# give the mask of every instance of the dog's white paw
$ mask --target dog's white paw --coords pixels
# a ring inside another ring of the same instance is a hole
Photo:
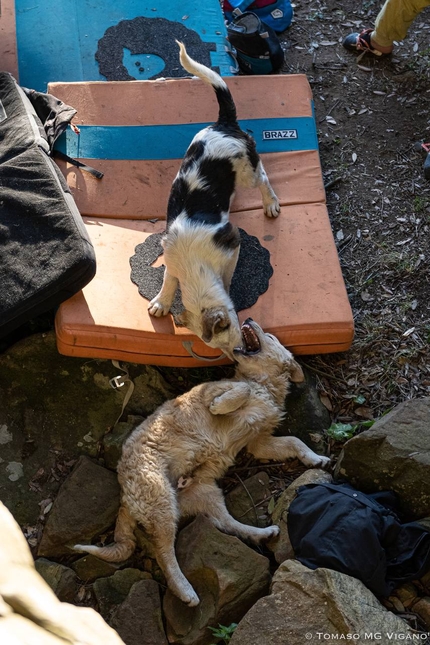
[[[170,309],[170,305],[165,304],[156,297],[151,300],[148,306],[148,310],[150,315],[157,317],[164,316],[168,314]]]
[[[275,524],[265,529],[266,533],[266,537],[263,539],[270,540],[278,536],[280,532],[280,530],[279,526]]]
[[[189,607],[193,607],[197,606],[200,602],[199,597],[194,593],[190,600],[186,603]]]
[[[271,217],[275,218],[279,216],[281,208],[280,205],[279,201],[276,197],[271,200],[271,201],[264,204],[264,212],[267,217]]]
[[[177,488],[179,489],[183,489],[191,485],[191,484],[193,480],[192,476],[182,476],[178,479]]]
[[[331,459],[328,457],[319,455],[318,457],[318,461],[316,465],[314,467],[322,468],[323,469],[327,469],[331,463]]]
[[[209,410],[212,415],[218,415],[223,413],[221,411],[220,413],[219,397],[217,397],[210,403],[209,408]]]
[[[270,540],[278,536],[280,531],[279,527],[277,525],[274,525],[264,528],[256,528],[246,534],[240,536],[258,545],[262,542]]]
[[[187,586],[177,590],[177,594],[180,599],[186,604],[190,607],[196,607],[200,602],[198,595],[195,592],[192,586],[188,582]]]
[[[329,457],[317,454],[312,451],[310,451],[305,455],[301,459],[306,466],[314,468],[319,468],[326,469],[329,465],[331,461]]]

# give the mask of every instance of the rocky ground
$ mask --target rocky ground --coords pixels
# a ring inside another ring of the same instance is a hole
[[[429,268],[430,184],[422,174],[424,156],[413,147],[417,141],[430,141],[428,76],[430,63],[430,8],[421,13],[404,42],[395,46],[395,55],[381,60],[367,54],[359,60],[341,47],[342,38],[349,32],[372,24],[380,5],[371,1],[301,0],[295,3],[295,22],[281,38],[286,53],[284,73],[306,73],[313,90],[321,156],[329,213],[357,329],[351,350],[343,354],[307,357],[300,360],[307,368],[307,379],[316,381],[305,396],[308,405],[302,410],[303,391],[293,389],[287,423],[296,432],[307,425],[313,447],[338,455],[346,438],[366,430],[377,419],[400,403],[430,396],[430,355]],[[135,424],[161,402],[200,382],[232,373],[230,368],[187,370],[130,366],[130,373],[137,387],[121,423],[111,432],[121,410],[122,394],[111,390],[108,380],[117,374],[109,362],[58,358],[54,347],[52,314],[47,314],[0,342],[0,431],[1,459],[0,495],[18,519],[42,573],[63,599],[94,607],[122,629],[133,620],[140,625],[140,643],[145,643],[138,608],[144,606],[153,618],[151,644],[166,643],[157,583],[165,584],[143,535],[137,557],[121,569],[97,567],[94,561],[77,563],[78,557],[43,545],[42,536],[56,504],[60,486],[81,472],[88,482],[93,468],[102,468],[105,485],[97,494],[115,493],[112,475],[121,442]],[[354,593],[364,599],[363,588],[350,591],[343,579],[310,581],[301,570],[282,566],[266,605],[256,597],[268,592],[268,578],[277,566],[275,556],[266,550],[255,554],[269,562],[254,564],[259,571],[258,592],[246,598],[238,616],[254,602],[253,615],[240,625],[232,642],[242,645],[255,640],[256,629],[279,625],[277,609],[293,602],[298,588],[310,599],[320,583],[339,590],[338,609]],[[265,524],[280,515],[275,509],[288,487],[304,470],[298,463],[260,466],[243,454],[222,482],[238,517]],[[390,601],[389,608],[409,620],[408,626],[430,630],[429,579],[407,587]],[[424,444],[417,449],[411,438],[411,446],[396,447],[407,461],[406,472],[411,473],[412,499],[429,480],[428,470],[419,470],[429,460]],[[116,507],[107,506],[105,498],[96,497],[96,507],[106,510],[103,527],[93,527],[79,538],[110,540]],[[184,624],[167,627],[172,642],[190,643],[207,620],[228,624],[235,612],[224,611],[196,622],[193,637],[177,636]],[[238,554],[235,550],[222,574],[227,585],[212,592],[229,604],[228,584],[238,585],[239,574],[233,565]],[[345,616],[340,612],[335,626],[356,625],[357,613]],[[209,545],[214,544],[212,532],[197,522],[190,531],[206,535]],[[309,615],[313,610],[298,600],[293,611]],[[294,643],[288,624],[280,642]],[[425,500],[416,516],[430,516]],[[90,505],[84,519],[87,525],[96,512]],[[183,548],[183,566],[193,568]],[[429,424],[425,419],[415,432],[421,434]],[[174,604],[167,599],[165,612],[173,612]],[[246,588],[253,587],[246,576],[240,582]],[[35,332],[37,336],[25,338],[15,350],[14,343]],[[123,636],[127,645],[138,636]],[[297,642],[303,643],[304,632],[298,632]],[[62,506],[66,520],[71,507]],[[366,597],[365,610],[374,603]],[[344,467],[349,468],[348,459],[342,456]],[[379,613],[373,624],[378,631]],[[393,480],[383,484],[395,488]],[[222,547],[227,553],[229,540]]]

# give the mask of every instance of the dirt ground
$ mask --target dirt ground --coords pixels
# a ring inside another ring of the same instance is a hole
[[[283,73],[306,73],[313,90],[321,158],[329,213],[355,321],[355,339],[351,350],[345,353],[308,358],[303,361],[317,374],[324,404],[331,410],[334,422],[354,424],[365,419],[377,418],[401,401],[430,395],[430,285],[429,272],[430,250],[430,181],[423,176],[424,152],[414,150],[415,142],[430,142],[429,90],[430,52],[430,7],[419,15],[402,43],[396,44],[393,56],[382,59],[367,53],[360,59],[342,47],[342,40],[348,33],[372,26],[382,3],[377,1],[296,0],[294,23],[281,37],[286,53]]]

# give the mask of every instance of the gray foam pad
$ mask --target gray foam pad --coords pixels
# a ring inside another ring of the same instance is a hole
[[[260,243],[257,237],[247,234],[243,229],[239,229],[241,241],[239,259],[234,273],[230,290],[230,295],[237,311],[249,308],[257,301],[258,297],[268,289],[270,279],[273,274],[273,269],[270,263],[270,253]],[[135,254],[130,258],[131,272],[131,279],[138,287],[140,295],[149,300],[156,296],[161,288],[164,274],[164,266],[155,267],[151,266],[163,252],[161,241],[163,234],[159,233],[150,235],[145,241],[136,247]],[[183,310],[179,288],[170,311],[175,317]]]

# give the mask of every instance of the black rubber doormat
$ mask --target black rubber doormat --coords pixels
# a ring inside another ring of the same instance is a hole
[[[239,229],[240,233],[241,243],[239,258],[231,284],[230,294],[237,312],[252,307],[261,295],[268,289],[270,279],[273,274],[273,269],[270,263],[270,252],[262,246],[257,237],[247,234],[243,229]],[[164,274],[164,266],[153,267],[152,265],[163,252],[161,244],[162,233],[151,234],[143,243],[136,246],[135,253],[130,259],[131,271],[131,280],[137,285],[140,295],[149,300],[155,297],[161,288]],[[183,309],[180,296],[180,292],[178,289],[171,311],[175,318]]]

